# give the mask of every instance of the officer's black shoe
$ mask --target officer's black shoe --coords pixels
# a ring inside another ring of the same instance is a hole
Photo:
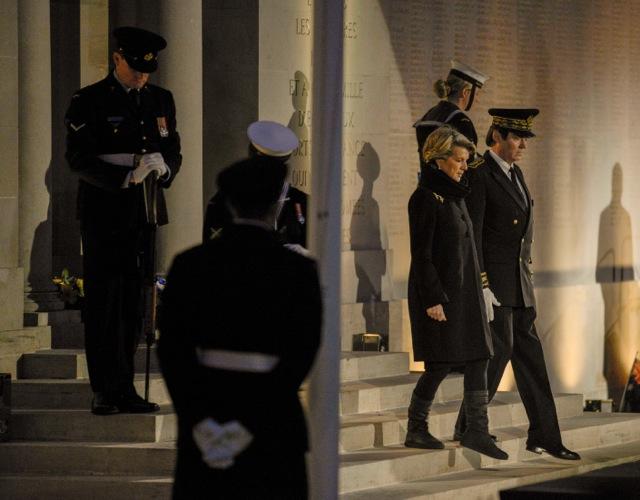
[[[453,441],[461,441],[464,434],[465,433],[457,428],[454,429]],[[489,435],[494,442],[498,442],[498,438],[496,435],[490,434]]]
[[[527,444],[526,449],[531,452],[538,454],[545,452],[552,456],[560,459],[569,460],[580,460],[581,458],[579,454],[570,450],[566,448],[562,445],[556,448],[552,448],[548,449],[544,447],[533,444]]]
[[[132,394],[128,394],[121,396],[121,397],[117,404],[119,411],[125,413],[150,413],[158,411],[160,408],[158,404],[152,402],[148,402],[138,395],[134,393]]]
[[[91,406],[91,412],[96,415],[110,415],[115,414],[119,412],[119,408],[115,403],[114,399],[101,392],[95,392],[94,395]]]

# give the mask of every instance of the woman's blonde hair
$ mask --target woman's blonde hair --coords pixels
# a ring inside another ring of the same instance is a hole
[[[467,149],[470,155],[474,154],[476,149],[473,143],[462,134],[447,124],[438,128],[428,136],[423,147],[422,155],[425,162],[429,162],[438,159],[447,159],[452,153],[453,147],[463,147]]]

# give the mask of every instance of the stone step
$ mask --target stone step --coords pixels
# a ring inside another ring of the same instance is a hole
[[[25,379],[14,381],[12,385],[12,407],[16,409],[86,409],[90,407],[93,394],[88,379]],[[160,374],[150,374],[149,394],[150,400],[160,404],[170,404],[170,399],[164,380]],[[136,374],[134,383],[139,395],[144,396],[144,374]]]
[[[19,375],[21,379],[83,379],[88,377],[88,372],[85,353],[83,349],[47,349],[32,353],[27,353],[22,357]],[[137,349],[134,361],[136,373],[144,372],[146,364],[146,346],[142,345]],[[155,346],[151,348],[150,372],[155,373],[159,372],[159,366]]]
[[[122,499],[151,500],[171,500],[172,480],[171,476],[146,476],[142,477],[102,476],[68,476],[24,475],[16,476],[0,474],[0,491],[4,494],[3,498],[14,500],[57,500],[66,499],[117,500]]]
[[[83,349],[55,349],[44,349],[24,356],[20,378],[26,379],[61,378],[87,378],[86,358]],[[382,377],[393,377],[408,373],[409,358],[407,353],[348,352],[342,352],[341,357],[341,372],[343,381],[352,381]],[[136,372],[144,372],[146,364],[146,345],[140,345],[137,350],[135,360]],[[150,372],[156,372],[160,371],[155,346],[152,346]]]
[[[3,356],[14,354],[21,354],[25,352],[32,352],[41,349],[45,349],[51,347],[51,332],[49,326],[34,326],[32,327],[27,327],[17,330],[11,330],[3,331],[0,335],[0,352]]]
[[[407,408],[397,409],[370,413],[343,416],[341,420],[340,449],[345,452],[377,447],[397,445],[404,442],[407,426]],[[491,428],[525,425],[529,422],[518,392],[498,392],[489,407],[489,423]],[[455,400],[436,403],[432,406],[429,421],[429,429],[432,434],[442,440],[451,440],[461,401]],[[583,399],[581,394],[556,394],[554,398],[558,415],[562,419],[582,415]]]
[[[13,379],[18,378],[21,367],[23,354],[49,348],[51,347],[51,329],[47,326],[37,326],[33,327],[27,327],[17,330],[12,330],[2,331],[0,335],[0,373],[10,373]]]
[[[176,446],[174,441],[167,442],[137,443],[56,442],[16,442],[0,443],[0,471],[13,474],[30,474],[93,475],[97,474],[134,476],[139,475],[172,475],[176,457]]]
[[[383,452],[358,453],[342,457],[340,469],[342,499],[433,499],[475,498],[498,499],[498,491],[505,488],[573,475],[640,459],[640,415],[622,414],[587,414],[561,421],[566,446],[579,451],[584,459],[574,462],[559,460],[546,455],[540,456],[525,451],[526,430],[524,426],[501,430],[502,447],[512,455],[505,463],[482,457],[448,442],[446,450],[428,451],[390,448]],[[102,498],[106,488],[111,498],[130,498],[143,499],[170,498],[171,474],[175,453],[174,443],[28,443],[0,443],[0,490],[11,499]]]
[[[343,351],[341,354],[340,368],[341,372],[341,381],[346,382],[368,379],[405,375],[409,372],[409,353],[403,352],[388,352],[384,353],[374,352],[363,352]]]
[[[170,405],[164,405],[158,413],[148,414],[119,414],[107,416],[95,416],[88,410],[13,410],[11,418],[10,439],[24,441],[79,441],[102,442],[152,442],[172,440],[176,438],[176,425],[177,419]]]
[[[484,467],[495,468],[500,466],[513,465],[539,456],[526,451],[527,425],[494,429],[500,441],[499,446],[510,456],[508,461],[498,461],[461,447],[458,442],[447,441],[445,450],[425,450],[409,449],[399,445],[346,453],[341,455],[340,478],[341,492],[346,493],[389,486],[399,483],[429,479],[440,480],[443,474],[467,472]],[[618,414],[586,413],[580,416],[560,420],[564,446],[574,450],[582,450],[606,446],[616,446],[635,441],[640,441],[640,414]],[[557,460],[549,457],[544,460]]]
[[[74,323],[81,323],[81,314],[80,310],[75,310],[68,309],[64,310],[44,312],[28,312],[24,314],[24,326],[41,326]]]
[[[423,480],[407,482],[380,488],[369,489],[341,495],[342,500],[387,500],[391,499],[436,500],[469,499],[500,500],[500,491],[510,488],[578,475],[592,471],[640,460],[640,440],[626,443],[584,450],[580,450],[582,461],[564,461],[545,456],[511,464],[493,466],[489,469],[476,469]]]
[[[413,390],[420,376],[419,372],[405,375],[342,383],[339,402],[341,415],[367,413],[407,407]],[[439,402],[461,400],[463,391],[463,376],[459,374],[453,374],[445,378],[438,389],[434,401]]]
[[[50,349],[26,354],[22,358],[21,363],[21,367],[19,375],[21,379],[84,379],[88,377],[88,373],[84,351],[72,349]]]
[[[73,473],[97,471],[102,469],[92,469],[92,458],[88,457],[76,460],[77,462],[86,464],[87,469],[65,468],[63,456],[68,449],[75,450],[77,445],[77,453],[83,456],[92,453],[100,447],[100,453],[111,453],[101,448],[101,443],[94,443],[89,446],[79,443],[53,443],[51,451],[44,443],[16,443],[17,449],[14,453],[31,453],[28,459],[0,461],[0,470],[43,472],[55,472],[59,469],[53,470],[50,453],[61,452],[60,460],[54,460],[58,467],[67,472]],[[399,443],[403,438],[406,427],[406,409],[401,415],[396,417],[395,427],[392,432],[396,440],[392,443],[384,442],[384,438],[390,440],[389,436],[378,438],[368,432],[373,426],[359,425],[350,425],[349,418],[343,419],[340,439],[343,449],[353,448],[355,443],[365,446],[364,442],[369,439],[366,445],[381,447]],[[517,411],[517,394],[511,393],[499,393],[496,397],[496,401],[490,412],[492,417],[499,415],[493,421],[509,424],[521,423],[526,424],[524,410]],[[123,463],[123,469],[110,469],[107,473],[135,474],[154,473],[158,471],[163,467],[162,463],[155,463],[156,456],[149,456],[144,460],[150,468],[146,469],[130,469],[127,461],[120,462],[114,458],[104,463]],[[451,431],[458,405],[445,405],[441,408],[434,408],[434,426],[442,426],[441,421],[447,419],[452,423],[447,436],[442,438],[451,438]],[[576,401],[581,401],[579,395],[559,395],[555,401],[562,419],[565,413],[575,415]],[[48,434],[43,438],[38,436],[29,439],[55,440],[56,436],[67,435],[58,428],[65,425],[75,426],[80,424],[77,414],[87,412],[67,412],[75,417],[67,422],[55,419],[53,428],[56,435]],[[107,445],[103,447],[116,453],[125,453],[129,450],[137,449],[138,443],[131,443],[124,445]],[[99,417],[91,416],[90,420],[83,420],[82,424],[86,426],[94,425],[102,420],[111,425],[110,419],[124,416]],[[40,426],[54,418],[50,414],[64,418],[64,411],[48,412],[48,421],[40,422]],[[86,431],[84,435],[90,435],[92,441],[104,441],[104,437],[99,437],[92,431]],[[152,453],[153,445],[141,445],[144,451],[139,453]],[[12,469],[10,463],[22,464],[23,469]],[[116,441],[118,437],[124,435],[122,430],[108,441]],[[19,420],[28,412],[19,411],[15,414]],[[126,419],[117,423],[118,426],[130,425]],[[44,412],[30,412],[31,419],[36,418],[32,415]],[[73,435],[77,437],[79,431],[75,430]],[[166,460],[160,454],[159,460]],[[508,416],[509,410],[514,416]],[[6,451],[6,445],[3,450],[0,455]],[[361,416],[362,421],[368,417]],[[367,418],[375,419],[373,415]],[[380,449],[395,449],[392,447]],[[445,408],[449,412],[444,414]],[[30,449],[31,444],[35,445]],[[161,446],[165,449],[166,445]]]
[[[80,322],[75,323],[67,323],[55,324],[51,326],[52,332],[52,337],[51,346],[55,349],[84,349],[84,324]]]

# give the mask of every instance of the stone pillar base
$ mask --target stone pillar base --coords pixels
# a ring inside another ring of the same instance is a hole
[[[64,309],[64,302],[61,300],[57,291],[47,291],[45,292],[31,292],[25,293],[24,310],[25,313],[52,311],[58,311]]]

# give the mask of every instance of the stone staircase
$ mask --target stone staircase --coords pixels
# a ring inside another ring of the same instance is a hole
[[[450,439],[462,393],[462,376],[454,375],[445,379],[438,392],[430,423],[431,432],[447,442],[445,450],[408,450],[401,445],[406,429],[406,407],[418,376],[408,372],[409,360],[407,353],[342,353],[340,407],[342,422],[340,441],[340,492],[344,499],[471,498],[497,498],[501,489],[580,473],[633,460],[640,460],[640,414],[582,414],[582,395],[572,394],[555,395],[566,446],[582,453],[583,461],[567,462],[525,451],[527,418],[517,393],[499,393],[490,407],[490,422],[510,460],[499,462],[462,448]],[[82,347],[82,326],[77,315],[67,312],[55,318],[33,315],[33,328],[44,330],[30,346],[40,350],[24,354],[18,360],[18,378],[13,385],[12,442],[0,444],[0,499],[169,499],[175,455],[175,418],[166,389],[154,360],[150,391],[152,400],[161,404],[163,410],[153,415],[122,414],[106,417],[94,417],[88,410],[92,395],[86,375],[86,363]],[[141,347],[137,360],[141,372],[146,351]],[[143,391],[143,374],[138,374],[136,382],[139,392]]]

